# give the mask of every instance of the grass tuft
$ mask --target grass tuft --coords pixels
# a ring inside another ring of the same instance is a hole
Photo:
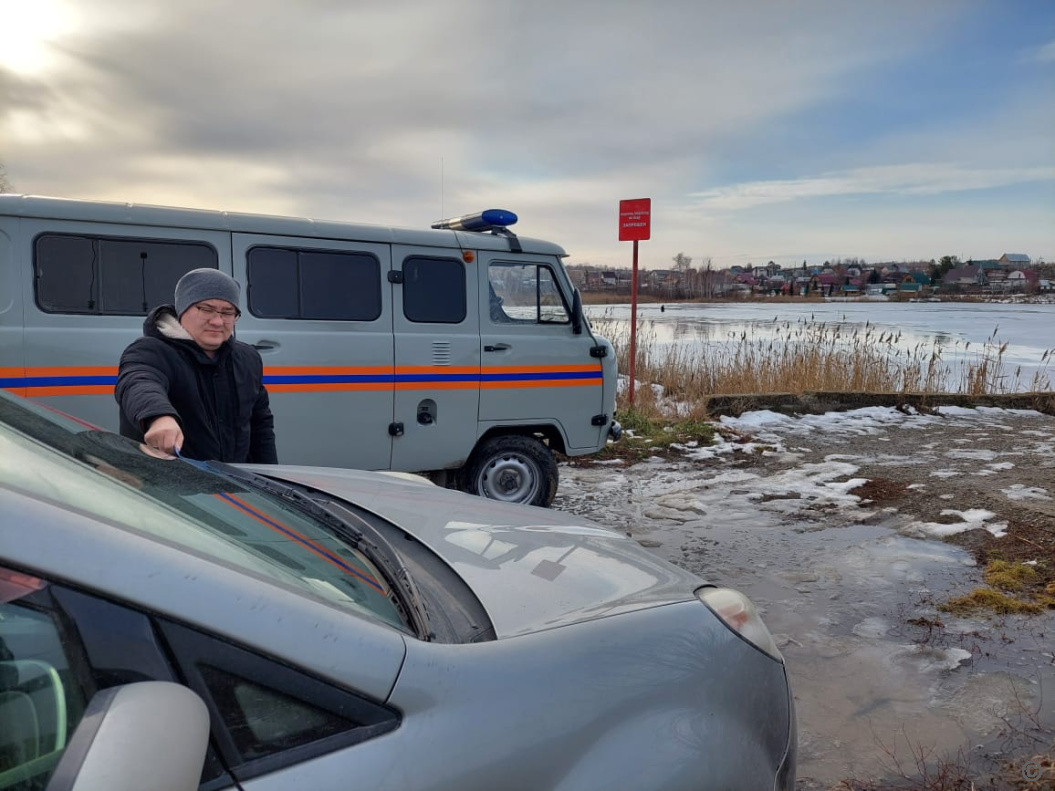
[[[1038,614],[1046,608],[1043,603],[1031,601],[1022,601],[992,588],[978,588],[964,596],[953,598],[942,604],[938,605],[938,609],[957,615],[967,615],[982,610],[1003,614]]]
[[[993,560],[988,565],[983,576],[984,581],[992,587],[1007,591],[1017,591],[1022,589],[1026,583],[1034,581],[1038,576],[1035,568],[1023,563],[1014,563],[1003,560]]]

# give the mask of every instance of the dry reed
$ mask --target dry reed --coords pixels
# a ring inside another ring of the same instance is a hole
[[[844,325],[799,321],[776,321],[763,331],[753,328],[725,341],[669,346],[657,343],[655,325],[647,320],[638,324],[635,378],[652,386],[638,386],[637,408],[647,413],[660,396],[687,404],[701,403],[710,395],[825,392],[866,393],[963,394],[973,396],[1022,392],[1046,392],[1052,390],[1048,369],[1055,358],[1055,349],[1044,352],[1039,370],[1027,379],[1019,367],[1009,371],[1005,359],[1009,345],[998,340],[997,329],[981,347],[972,348],[969,342],[919,344],[910,348],[903,346],[900,332],[880,329],[870,323],[848,332]],[[615,345],[621,374],[629,371],[629,331],[627,322],[604,317],[590,321],[593,327]],[[955,364],[944,359],[947,354],[956,360]]]

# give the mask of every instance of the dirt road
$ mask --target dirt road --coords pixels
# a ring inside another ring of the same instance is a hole
[[[685,448],[673,458],[654,458],[627,468],[616,463],[562,468],[561,492],[555,505],[627,532],[658,553],[718,583],[742,589],[759,604],[784,653],[795,690],[800,723],[800,787],[827,789],[843,779],[920,775],[919,765],[946,762],[974,779],[1000,769],[1013,779],[1033,754],[1052,755],[1055,716],[1055,609],[1036,615],[1000,615],[988,610],[947,613],[940,606],[983,585],[984,561],[996,556],[1027,563],[1037,571],[1033,594],[1055,575],[1055,417],[1032,412],[953,409],[944,415],[900,415],[888,409],[858,410],[841,419],[809,416],[721,428],[726,442],[716,448]]]

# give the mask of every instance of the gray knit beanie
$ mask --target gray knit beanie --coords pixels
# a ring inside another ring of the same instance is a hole
[[[237,281],[225,273],[213,268],[200,268],[191,271],[182,276],[175,287],[175,309],[178,317],[182,317],[183,313],[198,302],[210,299],[219,299],[224,300],[239,308],[240,287]]]

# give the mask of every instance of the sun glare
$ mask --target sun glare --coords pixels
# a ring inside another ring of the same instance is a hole
[[[0,43],[0,67],[22,74],[38,73],[47,69],[56,59],[54,43],[73,28],[73,20],[69,8],[58,0],[0,0],[0,28],[3,32],[3,39]]]

